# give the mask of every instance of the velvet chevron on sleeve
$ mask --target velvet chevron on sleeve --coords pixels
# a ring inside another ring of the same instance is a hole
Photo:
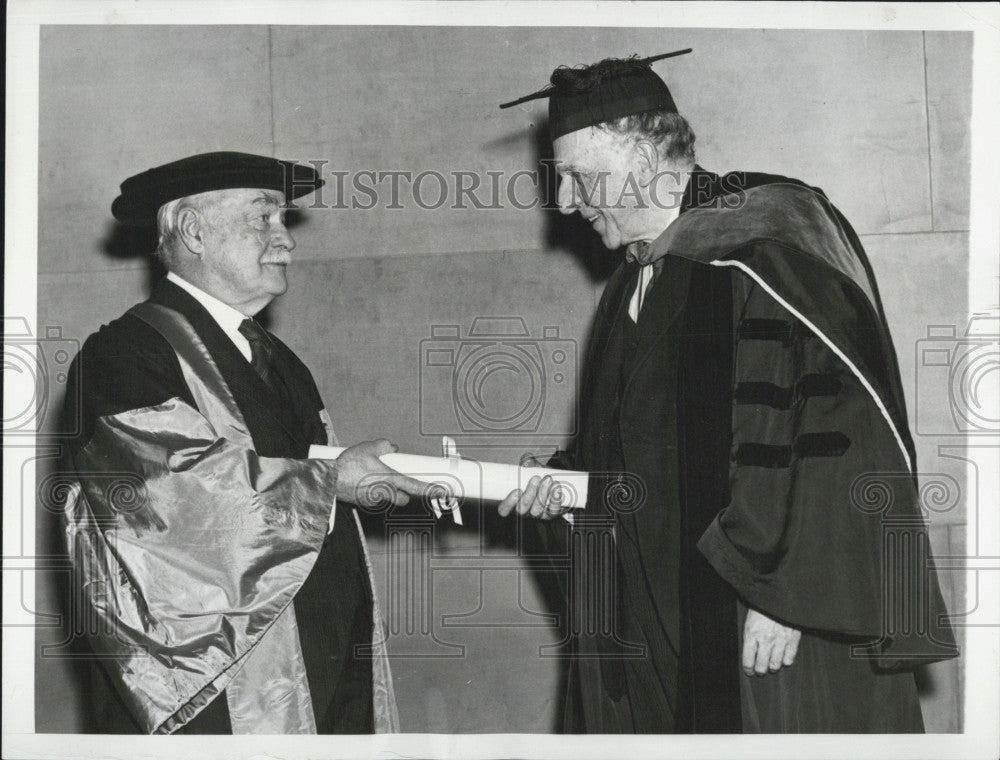
[[[654,242],[658,249],[734,272],[734,384],[732,398],[733,437],[729,472],[730,498],[699,544],[710,562],[750,605],[797,627],[856,637],[872,644],[866,653],[885,667],[950,658],[957,654],[935,572],[916,484],[915,458],[895,356],[871,269],[852,229],[820,192],[801,185],[779,182],[744,190],[732,208],[713,206],[691,210]],[[863,492],[873,482],[889,494],[882,509],[873,509]],[[893,550],[898,540],[914,545],[906,557]]]

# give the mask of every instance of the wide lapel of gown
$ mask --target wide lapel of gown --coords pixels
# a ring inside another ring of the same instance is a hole
[[[232,341],[208,312],[198,301],[183,289],[168,280],[163,280],[154,289],[148,301],[176,310],[188,320],[205,345],[230,389],[237,404],[244,416],[251,433],[259,432],[263,426],[288,438],[288,445],[296,450],[308,449],[309,441],[303,441],[298,427],[283,408],[280,399],[264,382]]]

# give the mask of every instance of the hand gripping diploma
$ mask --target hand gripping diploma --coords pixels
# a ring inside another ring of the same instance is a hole
[[[425,497],[431,494],[433,486],[398,472],[385,464],[379,457],[398,451],[398,446],[384,439],[358,443],[346,449],[336,457],[338,468],[336,491],[337,498],[366,508],[372,508],[388,500],[395,506],[403,506],[409,502],[410,496]]]

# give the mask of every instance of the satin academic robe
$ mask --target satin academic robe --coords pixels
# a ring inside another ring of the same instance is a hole
[[[594,732],[902,732],[923,731],[912,666],[957,655],[930,556],[916,488],[915,462],[896,361],[871,269],[853,229],[820,192],[782,176],[736,173],[720,177],[697,168],[686,189],[680,216],[649,249],[662,270],[648,291],[637,324],[628,317],[628,304],[639,277],[639,264],[628,260],[611,277],[598,310],[584,377],[580,428],[569,464],[595,474],[585,516],[612,520],[614,557],[608,568],[615,613],[613,635],[578,635],[570,677],[567,730]],[[804,632],[796,663],[776,674],[750,678],[740,672],[741,630],[748,605]],[[622,510],[620,484],[624,476],[638,500]],[[568,602],[584,608],[577,584]],[[587,532],[586,520],[577,520],[571,532]]]
[[[81,434],[71,443],[69,470],[79,484],[67,504],[68,533],[78,581],[77,614],[86,620],[101,668],[91,700],[98,732],[268,732],[367,733],[395,728],[395,707],[384,661],[373,655],[373,595],[363,540],[353,509],[338,503],[332,534],[327,532],[336,483],[335,463],[305,458],[312,443],[332,443],[329,420],[310,373],[297,356],[275,337],[277,382],[267,385],[198,301],[169,281],[162,281],[146,303],[105,326],[88,339],[71,369],[66,414],[81,423]],[[115,490],[115,482],[135,485],[130,502]]]

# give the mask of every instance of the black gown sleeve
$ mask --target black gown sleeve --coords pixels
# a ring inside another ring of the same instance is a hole
[[[71,366],[68,375],[66,400],[63,407],[62,430],[79,432],[69,442],[73,453],[85,446],[93,434],[96,421],[102,417],[156,405],[176,397],[194,406],[195,402],[188,389],[175,353],[165,338],[145,322],[127,313],[89,337]]]
[[[737,286],[735,370],[733,393],[733,434],[729,470],[730,500],[699,541],[699,548],[713,566],[749,605],[794,627],[865,637],[877,637],[881,631],[881,523],[879,517],[856,506],[851,487],[857,478],[884,470],[893,442],[864,388],[827,345],[759,286],[743,279]]]

